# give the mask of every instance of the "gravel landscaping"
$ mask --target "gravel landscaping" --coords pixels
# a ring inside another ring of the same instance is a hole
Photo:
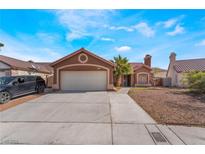
[[[191,93],[186,90],[182,89],[170,88],[134,88],[130,89],[129,94],[146,112],[150,114],[152,118],[161,124],[188,125],[205,126],[205,95],[201,94],[201,95]]]

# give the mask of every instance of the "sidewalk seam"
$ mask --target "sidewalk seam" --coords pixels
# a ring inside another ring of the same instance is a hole
[[[146,129],[149,135],[153,141],[155,145],[157,145],[154,139],[150,133],[145,123],[144,126]]]
[[[175,134],[186,146],[187,144],[181,139],[182,138],[178,136],[177,133],[176,133],[168,126],[167,126],[169,130]]]

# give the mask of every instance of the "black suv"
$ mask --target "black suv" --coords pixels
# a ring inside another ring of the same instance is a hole
[[[4,77],[0,77],[0,103],[5,103],[9,101],[12,98],[28,94],[33,93],[35,92],[40,93],[44,92],[45,86],[46,88],[45,83],[44,79],[43,79],[39,76],[33,76],[30,75],[26,76],[14,76]]]

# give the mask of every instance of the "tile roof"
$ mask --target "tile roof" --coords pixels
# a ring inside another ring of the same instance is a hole
[[[39,65],[44,69],[47,71],[51,72],[52,74],[53,72],[53,68],[49,65],[52,63],[44,62],[35,62],[35,64]]]
[[[132,64],[130,65],[132,66],[134,70],[136,70],[142,67],[143,66],[147,68],[152,69],[150,67],[142,63],[134,62],[132,62],[128,64]]]
[[[143,63],[131,62],[132,63],[128,63],[134,68],[132,69],[137,69],[141,67],[142,65],[143,67]]]
[[[33,71],[31,70],[36,71],[42,73],[49,73],[49,74],[53,72],[52,66],[51,68],[49,65],[49,63],[39,63],[19,60],[14,58],[9,57],[1,55],[0,56],[0,61],[8,65],[13,69],[16,69],[28,71]]]
[[[175,61],[174,65],[174,69],[179,73],[182,72],[197,71],[205,71],[205,58],[201,58],[203,59],[195,59],[183,60],[179,60]]]

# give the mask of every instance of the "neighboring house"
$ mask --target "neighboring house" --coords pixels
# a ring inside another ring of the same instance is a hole
[[[46,82],[48,86],[51,86],[51,81],[49,81],[49,77],[50,79],[53,74],[53,70],[52,67],[49,66],[50,63],[39,63],[31,61],[24,61],[20,60],[5,56],[1,55],[0,56],[0,77],[3,76],[7,76],[24,75],[38,75],[45,79]]]
[[[159,68],[156,67],[152,68],[153,77],[153,81],[152,85],[155,86],[167,86],[163,83],[166,82],[166,76],[167,70],[166,70]]]
[[[54,89],[67,90],[105,90],[111,90],[115,87],[113,86],[114,82],[113,72],[114,70],[114,63],[113,63],[98,56],[83,48],[82,48],[56,61],[51,64],[54,70],[54,74],[53,87]],[[145,58],[145,64],[141,63],[131,63],[132,67],[133,65],[134,74],[127,75],[123,76],[124,86],[146,85],[150,85],[151,75],[151,56],[147,55]]]
[[[205,71],[205,58],[197,59],[180,60],[176,60],[176,55],[173,51],[170,55],[170,61],[167,73],[167,78],[171,78],[171,86],[183,87],[184,86],[182,81],[184,74],[189,72],[192,71]]]
[[[132,74],[124,75],[123,74],[122,81],[122,86],[151,86],[152,82],[152,75],[153,77],[151,70],[152,72],[151,65],[151,57],[150,55],[146,55],[144,59],[144,63],[140,63],[134,62],[130,63],[133,68],[133,72]]]
[[[167,70],[159,68],[153,67],[155,68],[152,68],[153,77],[156,78],[166,78]]]

